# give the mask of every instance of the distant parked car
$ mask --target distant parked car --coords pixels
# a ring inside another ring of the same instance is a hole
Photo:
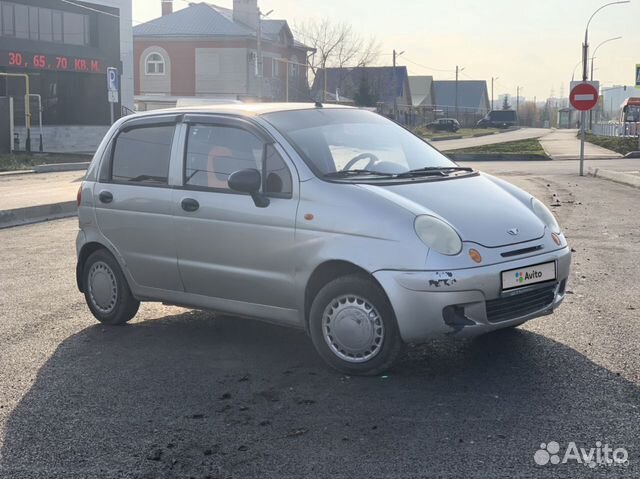
[[[461,128],[459,123],[456,119],[446,118],[441,118],[443,119],[438,119],[434,121],[427,124],[426,127],[435,131],[445,131],[456,132]]]
[[[479,121],[476,126],[486,128],[506,128],[518,125],[518,118],[515,110],[493,110],[488,113],[487,116]]]

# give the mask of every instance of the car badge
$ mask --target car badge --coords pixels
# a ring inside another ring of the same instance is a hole
[[[508,234],[510,234],[512,236],[517,236],[519,233],[519,229],[517,228],[513,228],[508,230]]]

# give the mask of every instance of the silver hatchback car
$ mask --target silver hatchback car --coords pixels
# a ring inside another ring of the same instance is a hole
[[[241,104],[150,112],[121,119],[109,130],[94,157],[78,196],[80,229],[77,239],[77,284],[94,316],[104,324],[121,325],[134,318],[141,301],[152,301],[266,320],[307,330],[319,354],[333,367],[348,374],[377,374],[390,367],[405,345],[443,336],[464,337],[516,326],[541,315],[550,314],[563,301],[572,255],[555,217],[538,199],[502,180],[455,164],[421,139],[378,114],[352,108],[306,104]]]

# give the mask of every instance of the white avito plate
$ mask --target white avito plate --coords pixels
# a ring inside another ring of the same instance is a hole
[[[502,272],[502,290],[509,290],[539,283],[555,280],[556,278],[556,265],[555,260],[551,262],[520,268]]]

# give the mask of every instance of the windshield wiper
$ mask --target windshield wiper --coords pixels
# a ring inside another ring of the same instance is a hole
[[[374,171],[363,169],[355,169],[351,170],[344,170],[333,172],[328,173],[323,176],[326,178],[345,178],[353,176],[367,175],[374,176],[382,176],[386,177],[393,176],[392,174]]]
[[[453,172],[460,171],[473,172],[474,170],[468,167],[443,166],[441,167],[425,167],[411,170],[407,172],[398,174],[393,176],[400,177],[429,176],[433,176],[437,175],[442,176],[446,176]]]
[[[473,172],[474,170],[469,167],[455,167],[443,166],[441,167],[426,167],[410,170],[408,173],[436,172],[443,171],[441,172],[452,171],[464,171]]]

